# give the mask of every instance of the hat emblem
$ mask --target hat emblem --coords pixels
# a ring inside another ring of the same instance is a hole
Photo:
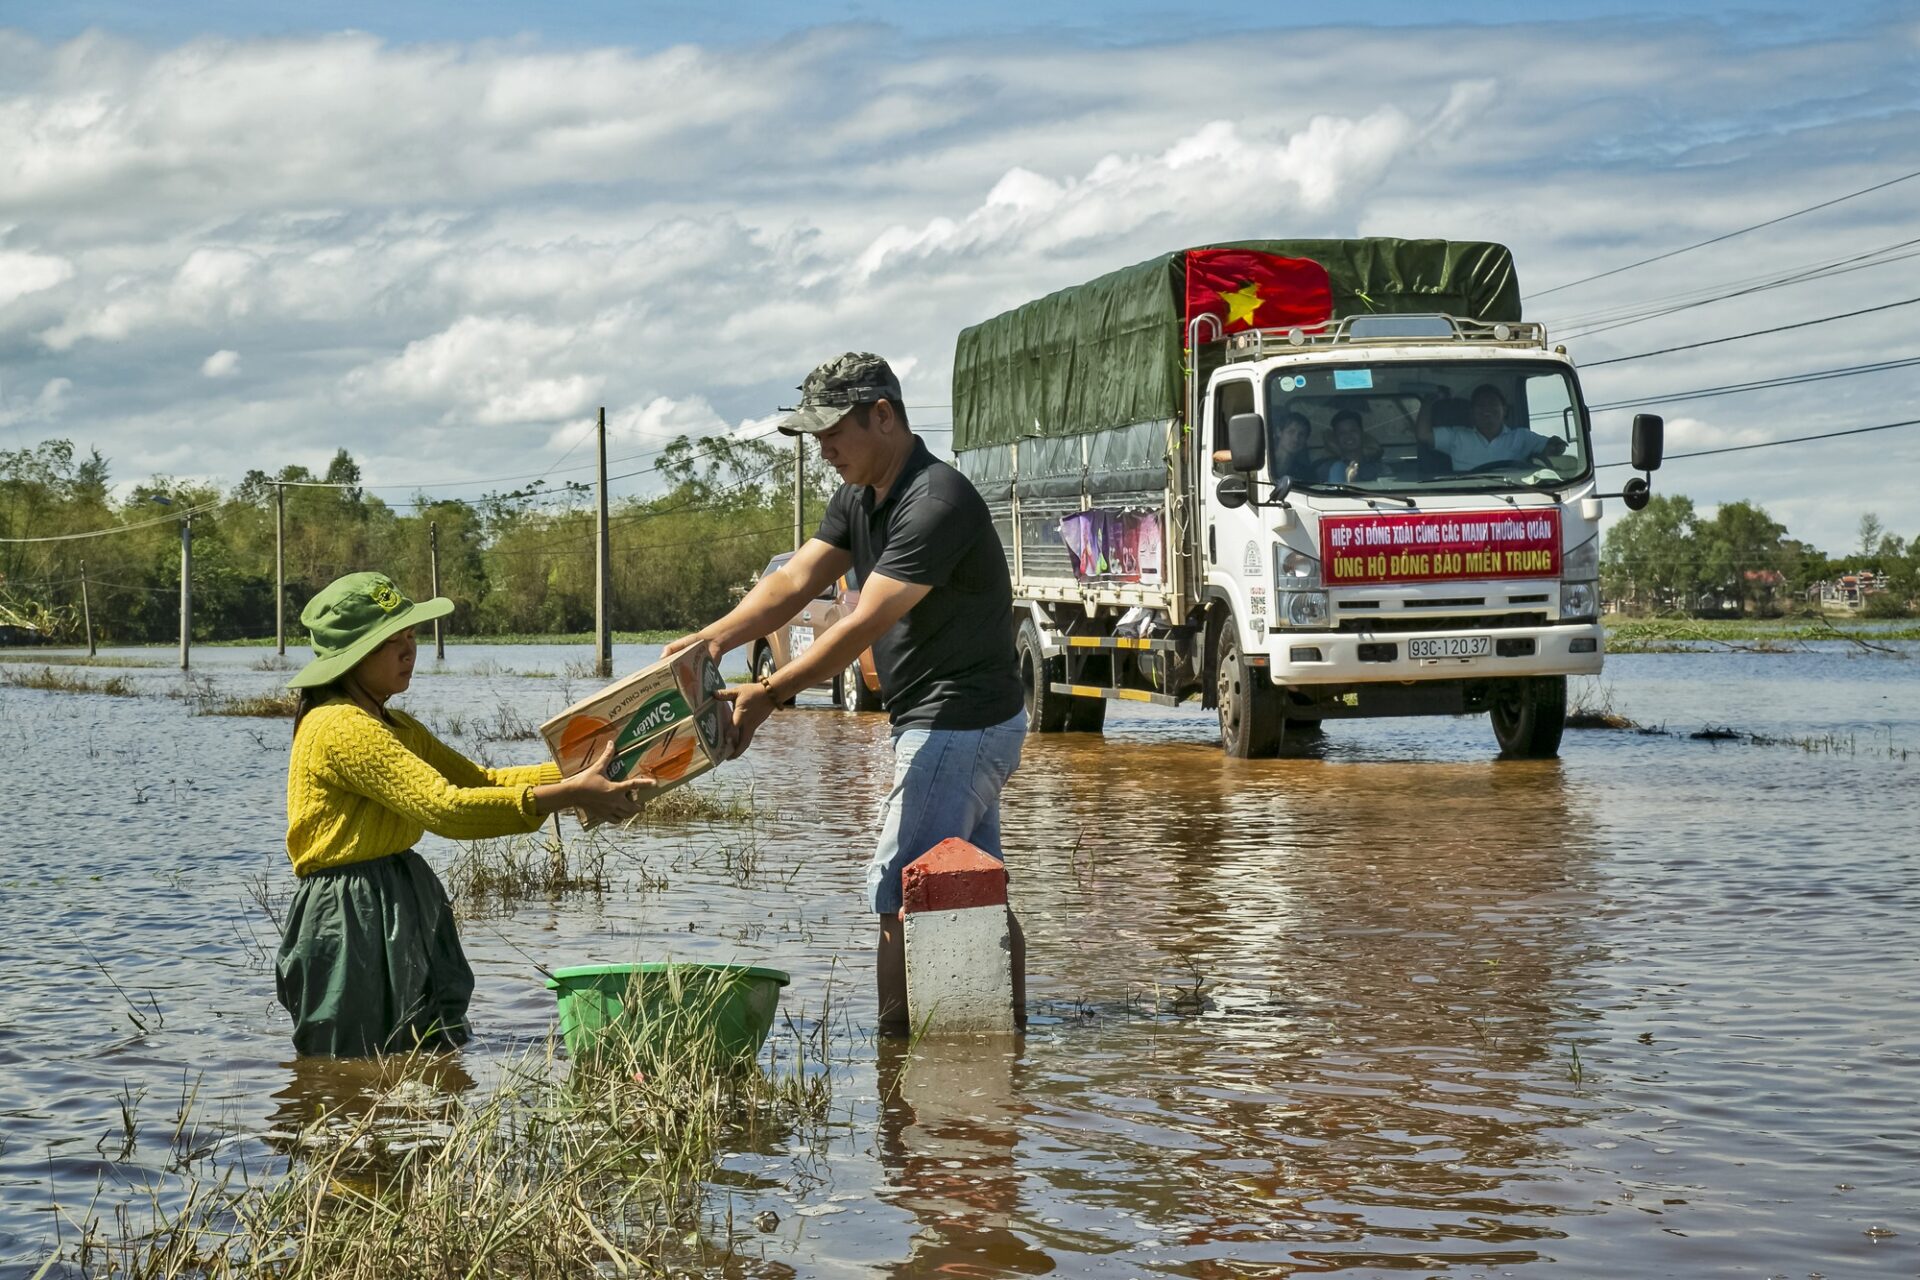
[[[389,582],[383,582],[370,589],[370,600],[387,613],[391,613],[403,605],[403,598],[394,585]]]

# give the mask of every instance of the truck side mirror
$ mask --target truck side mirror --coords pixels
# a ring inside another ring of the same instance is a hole
[[[1662,416],[1649,414],[1636,414],[1632,422],[1631,451],[1631,463],[1635,469],[1646,472],[1660,468],[1663,458],[1664,424]]]
[[[1246,413],[1231,416],[1226,426],[1232,467],[1237,472],[1250,473],[1259,471],[1265,462],[1265,422],[1260,414]]]
[[[1232,510],[1247,505],[1252,496],[1252,488],[1247,476],[1239,474],[1229,474],[1220,480],[1216,490],[1216,500],[1222,508]]]

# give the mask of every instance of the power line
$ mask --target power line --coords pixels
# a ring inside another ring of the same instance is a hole
[[[0,538],[0,543],[13,544],[62,542],[101,537],[160,524],[176,522],[215,509],[219,504],[215,501],[150,519],[101,529],[69,534],[14,538]]]
[[[1608,321],[1595,321],[1582,328],[1574,321],[1574,332],[1562,336],[1568,341],[1659,318],[1716,302],[1885,265],[1920,255],[1920,250],[1911,247],[1920,244],[1919,237],[1880,247],[1862,254],[1767,279],[1760,283],[1665,306],[1649,308],[1640,312],[1625,312]],[[1888,257],[1900,248],[1910,251]]]
[[[1580,366],[1583,370],[1709,346],[1803,328],[1920,303],[1920,295],[1899,301],[1799,322],[1733,335],[1597,361]]]
[[[1590,405],[1590,409],[1597,412],[1633,407],[1667,404],[1783,387],[1911,367],[1920,364],[1920,356],[1853,366],[1841,367],[1739,383],[1639,397],[1629,400]]]
[[[1711,456],[1870,433],[1920,425],[1920,418],[1865,427],[1835,431],[1734,446],[1729,446],[1665,455],[1665,461]],[[1630,460],[1597,464],[1595,470],[1631,466]]]
[[[1866,188],[1673,250],[1602,272],[1558,285],[1529,295],[1529,300],[1612,276],[1734,238],[1750,232],[1768,227],[1884,189],[1920,176],[1920,169]]]

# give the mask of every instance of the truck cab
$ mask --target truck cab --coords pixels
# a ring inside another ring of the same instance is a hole
[[[1212,617],[1214,693],[1231,753],[1267,754],[1287,726],[1346,716],[1490,713],[1502,751],[1523,756],[1553,755],[1564,723],[1567,674],[1598,674],[1603,659],[1597,588],[1600,504],[1592,461],[1590,429],[1575,370],[1532,324],[1481,325],[1441,315],[1351,318],[1314,335],[1237,334],[1207,387],[1201,434],[1208,447],[1191,450],[1192,486],[1204,529],[1199,570]]]

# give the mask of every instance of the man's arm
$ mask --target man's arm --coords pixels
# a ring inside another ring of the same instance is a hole
[[[734,703],[735,757],[745,752],[757,728],[773,710],[797,693],[838,673],[929,594],[930,585],[906,583],[875,572],[862,582],[857,608],[820,634],[801,657],[774,673],[768,682],[731,686],[717,695]]]
[[[767,634],[792,619],[802,606],[853,565],[851,552],[817,539],[810,539],[781,567],[760,579],[736,607],[720,619],[697,632],[669,643],[663,653],[670,655],[703,640],[709,642],[716,661],[725,651]]]

